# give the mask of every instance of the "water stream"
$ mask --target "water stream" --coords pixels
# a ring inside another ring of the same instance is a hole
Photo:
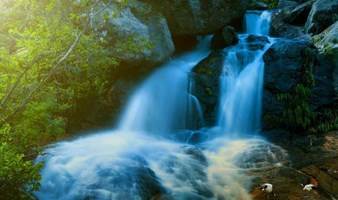
[[[110,131],[100,132],[71,141],[65,141],[52,145],[38,158],[37,162],[44,161],[45,165],[42,171],[41,190],[35,194],[39,200],[82,200],[93,199],[97,200],[124,199],[132,200],[169,199],[188,200],[195,199],[208,200],[225,199],[229,200],[250,199],[249,191],[251,178],[245,172],[249,169],[255,169],[278,165],[286,158],[286,153],[282,149],[254,136],[259,131],[260,125],[262,90],[264,71],[263,54],[273,41],[268,38],[261,48],[255,48],[262,43],[248,43],[253,37],[248,34],[267,35],[270,22],[270,12],[263,12],[249,12],[246,16],[246,27],[247,33],[240,35],[240,42],[235,46],[224,49],[228,53],[225,58],[223,73],[220,78],[221,88],[221,94],[219,98],[219,110],[217,123],[214,130],[203,130],[204,134],[212,134],[216,130],[218,137],[212,137],[194,145],[178,140],[173,140],[176,135],[184,133],[189,134],[190,124],[190,116],[198,115],[199,120],[203,121],[201,109],[197,98],[189,94],[189,73],[193,67],[210,53],[209,45],[210,37],[202,38],[195,50],[175,58],[165,64],[156,71],[143,83],[139,87],[132,96],[121,116],[118,129]]]

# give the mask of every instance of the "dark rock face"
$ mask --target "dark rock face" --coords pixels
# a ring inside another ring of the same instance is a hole
[[[311,91],[311,100],[310,104],[314,110],[315,109],[332,104],[335,100],[335,96],[333,84],[333,76],[332,78],[333,65],[329,62],[325,58],[318,54],[318,52],[310,42],[305,40],[279,40],[264,54],[265,68],[265,77],[263,102],[264,108],[264,115],[270,115],[279,116],[284,109],[282,104],[277,99],[277,95],[281,93],[289,93],[294,89],[297,84],[301,83],[305,75],[305,68],[311,68],[314,78],[315,84]]]
[[[239,40],[234,28],[230,26],[226,26],[220,31],[215,34],[212,39],[211,44],[211,48],[214,49],[222,49],[226,47],[231,45],[235,45],[238,41]]]
[[[313,69],[315,84],[312,90],[311,104],[312,104],[314,108],[318,108],[322,106],[329,105],[334,103],[336,98],[337,98],[337,93],[335,93],[334,70],[336,69],[329,58],[328,60],[326,56],[322,54],[318,54],[316,57],[316,62],[313,68]]]
[[[281,40],[273,45],[264,55],[265,67],[265,88],[269,89],[270,91],[277,90],[281,92],[286,92],[296,85],[300,76],[301,70],[305,61],[304,52],[307,48],[311,49],[309,42],[303,41],[285,40]]]
[[[285,20],[285,21],[289,23],[289,24],[302,26],[303,25],[306,23],[306,20],[309,14],[313,4],[315,0],[310,0],[304,3],[303,3],[292,10],[288,15]]]
[[[317,0],[313,5],[307,20],[305,27],[307,33],[318,34],[331,25],[337,20],[338,8],[338,1],[336,0]]]
[[[197,36],[186,36],[182,35],[184,36],[174,36],[173,39],[175,47],[175,54],[178,53],[178,54],[184,52],[191,51],[198,43],[198,41]]]
[[[165,15],[169,23],[170,29],[173,35],[200,35],[213,33],[233,21],[236,20],[240,21],[244,13],[246,6],[246,1],[240,0],[197,0],[193,1],[185,0],[164,0],[160,1],[156,0],[143,0],[154,6]]]
[[[331,26],[324,31],[320,34],[315,36],[314,38],[315,42],[315,46],[319,49],[321,53],[324,58],[323,60],[327,59],[328,60],[332,61],[334,68],[332,73],[333,77],[335,92],[336,98],[338,95],[338,22],[337,22]]]
[[[222,72],[223,68],[225,53],[221,51],[213,51],[207,58],[203,59],[200,63],[195,66],[191,75],[192,85],[192,89],[191,93],[199,100],[202,106],[205,121],[207,126],[210,126],[214,124],[217,112],[219,94],[220,86],[220,76]]]

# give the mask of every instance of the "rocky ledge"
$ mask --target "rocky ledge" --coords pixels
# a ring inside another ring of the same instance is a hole
[[[276,131],[272,132],[266,132],[264,135],[274,143],[281,146],[288,151],[290,162],[290,164],[283,166],[279,166],[261,171],[253,171],[248,174],[254,176],[253,185],[251,193],[254,200],[275,199],[283,199],[296,200],[300,199],[305,200],[330,200],[338,198],[338,132],[330,132],[321,136],[316,136],[312,135],[308,136],[295,136],[295,134],[290,134],[284,131]],[[273,191],[270,193],[263,192],[258,185],[264,183],[269,183],[273,185]],[[312,184],[316,186],[310,191],[304,189],[305,184]]]

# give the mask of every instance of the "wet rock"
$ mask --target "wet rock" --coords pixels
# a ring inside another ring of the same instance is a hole
[[[306,20],[309,14],[313,4],[316,1],[314,0],[309,0],[299,5],[290,12],[289,12],[287,17],[285,19],[286,22],[293,25],[302,26],[306,23]]]
[[[230,26],[226,26],[220,31],[216,33],[213,37],[211,41],[211,48],[214,49],[222,49],[226,47],[232,45],[234,45],[239,42],[237,41],[239,40],[234,28]]]
[[[338,182],[338,157],[334,158],[321,162],[318,164],[311,165],[303,168],[302,171],[310,176],[314,177],[318,182],[319,183],[319,187],[331,194],[337,198],[338,196],[338,186],[337,188]]]
[[[193,131],[189,130],[185,130],[187,131],[178,132],[173,134],[172,138],[177,141],[189,144],[198,144],[206,141],[209,137],[208,133],[205,132],[200,130],[195,130]]]
[[[191,93],[200,101],[202,108],[204,116],[205,124],[206,126],[210,126],[214,124],[216,119],[218,99],[219,97],[220,83],[219,78],[222,73],[225,53],[221,51],[213,51],[208,57],[204,59],[198,64],[193,68],[191,76],[192,85],[192,89]]]
[[[267,37],[263,36],[253,35],[249,35],[246,39],[247,44],[249,49],[253,51],[258,50],[262,50],[266,45],[266,44],[270,43],[269,39]]]
[[[298,200],[296,199],[309,200],[329,200],[330,198],[326,193],[321,191],[316,190],[310,191],[312,192],[303,191],[301,184],[308,181],[311,177],[295,169],[288,167],[277,167],[273,169],[265,171],[258,172],[254,172],[257,178],[253,180],[253,188],[251,192],[252,198],[255,200],[281,199]],[[259,185],[266,182],[270,183],[274,186],[273,188],[273,192],[269,194],[264,193],[260,190]]]
[[[102,3],[95,9],[101,11],[92,18],[93,29],[97,32],[99,36],[109,41],[112,45],[111,50],[115,56],[122,61],[134,66],[142,64],[147,65],[155,65],[160,63],[169,58],[173,53],[175,49],[166,19],[158,12],[154,10],[151,6],[136,0],[128,1],[127,5],[121,7],[118,2]]]
[[[249,144],[248,148],[242,153],[241,153],[235,161],[235,164],[239,167],[243,169],[266,169],[273,168],[280,165],[285,164],[289,161],[286,160],[288,159],[286,151],[280,147],[263,141],[262,141],[251,144]]]
[[[165,194],[166,192],[159,181],[153,170],[148,167],[146,161],[141,157],[136,155],[135,157],[131,156],[131,160],[129,165],[123,164],[123,167],[105,168],[102,166],[98,168],[97,176],[100,178],[92,184],[90,184],[84,189],[82,194],[78,194],[79,199],[95,199],[106,200],[114,198],[119,199],[125,198],[130,199],[138,198],[143,199],[150,199],[156,196]]]
[[[164,0],[160,1],[156,0],[144,0],[152,5],[165,15],[169,23],[170,29],[173,35],[195,35],[208,34],[213,33],[231,22],[235,20],[240,21],[244,13],[246,6],[246,1],[236,0],[207,0],[209,1],[201,0],[190,1],[188,0]]]
[[[205,170],[207,166],[207,160],[202,151],[198,148],[194,146],[182,146],[182,152],[185,157],[179,156],[172,156],[162,159],[160,167],[162,172],[160,173],[165,173],[168,177],[169,181],[173,184],[169,187],[170,189],[174,188],[177,189],[168,194],[173,199],[189,199],[196,196],[196,199],[205,199],[213,197],[213,194],[207,180],[207,175]],[[181,187],[185,187],[188,186],[193,191],[187,191]]]
[[[305,29],[307,33],[317,34],[321,32],[331,25],[337,20],[338,8],[338,1],[336,0],[317,0],[313,5],[309,15],[306,22]]]
[[[185,146],[183,150],[186,154],[191,156],[191,158],[195,159],[197,161],[202,164],[202,165],[207,166],[207,159],[201,150],[202,149],[200,149],[196,147],[190,146]]]

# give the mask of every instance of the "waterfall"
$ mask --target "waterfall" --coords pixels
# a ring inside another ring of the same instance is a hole
[[[286,158],[286,153],[280,148],[258,138],[239,138],[229,137],[230,133],[250,133],[259,129],[264,65],[261,57],[272,42],[270,38],[252,36],[248,34],[241,34],[239,44],[235,46],[224,49],[227,53],[224,64],[223,73],[220,79],[221,86],[218,118],[216,126],[221,127],[221,133],[216,137],[209,137],[212,133],[212,129],[198,130],[208,136],[201,143],[193,145],[182,141],[172,140],[173,136],[187,129],[188,137],[192,137],[195,130],[190,130],[192,116],[196,117],[203,121],[201,105],[197,98],[189,93],[190,88],[189,73],[194,66],[209,54],[210,37],[202,38],[195,50],[170,60],[155,72],[137,88],[127,104],[116,129],[85,136],[73,140],[60,142],[47,148],[37,161],[46,163],[41,172],[42,177],[40,190],[34,194],[39,200],[118,200],[122,199],[131,200],[147,200],[152,199],[185,200],[195,199],[214,200],[222,199],[235,200],[241,199],[246,200],[251,199],[249,192],[251,178],[244,172],[251,169],[259,169],[274,166],[279,166]],[[268,32],[269,22],[269,12],[249,12],[246,16],[247,32],[251,34],[264,35]]]
[[[248,34],[263,35],[267,35],[269,34],[271,19],[271,12],[267,11],[259,12],[261,11],[248,11],[245,16],[245,25],[246,33]]]
[[[191,111],[195,110],[199,111],[200,110],[199,106],[194,97],[188,94],[189,83],[188,78],[189,71],[202,59],[209,54],[209,49],[210,37],[204,37],[200,42],[196,49],[190,53],[185,54],[170,61],[153,74],[143,83],[132,97],[126,108],[125,112],[122,115],[119,125],[120,130],[145,132],[159,134],[169,133],[176,130],[187,129],[187,116],[191,115]]]
[[[224,64],[222,76],[220,82],[221,82],[220,101],[218,117],[218,126],[227,134],[248,134],[259,131],[260,127],[260,123],[262,106],[262,92],[264,73],[264,66],[263,55],[273,42],[273,40],[263,36],[256,38],[256,40],[265,40],[266,44],[262,41],[254,41],[255,45],[260,42],[261,48],[249,48],[252,43],[250,40],[255,40],[254,36],[248,34],[266,35],[268,32],[270,24],[270,13],[266,11],[261,13],[254,11],[256,12],[250,12],[245,16],[247,34],[241,34],[238,45],[225,50],[227,53]]]

